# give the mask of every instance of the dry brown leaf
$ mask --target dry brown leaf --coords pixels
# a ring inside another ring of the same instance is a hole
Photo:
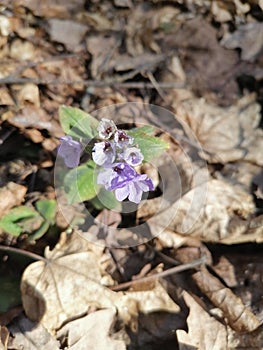
[[[153,235],[157,235],[167,228],[172,231],[185,235],[199,238],[206,241],[215,242],[233,242],[237,243],[241,240],[246,238],[246,233],[249,227],[249,221],[245,221],[254,211],[253,198],[238,186],[234,186],[225,181],[212,179],[206,183],[200,185],[186,193],[182,198],[165,210],[155,215],[147,221],[151,229]]]
[[[221,256],[219,260],[216,265],[213,266],[213,270],[215,270],[218,276],[220,276],[224,281],[227,285],[227,286],[231,288],[236,287],[238,282],[235,273],[235,268],[234,264],[230,262],[231,261],[224,256]]]
[[[211,11],[214,16],[215,20],[222,23],[230,21],[232,18],[232,16],[227,6],[227,3],[221,0],[213,0],[211,6]]]
[[[233,79],[229,79],[229,73],[235,69],[238,61],[238,56],[237,52],[225,49],[219,43],[217,37],[217,30],[207,21],[199,16],[195,18],[182,21],[180,27],[162,37],[163,39],[160,43],[162,51],[166,52],[168,47],[176,47],[180,48],[180,56],[181,63],[187,78],[187,83],[191,86],[191,90],[197,92],[202,96],[213,93],[217,94],[217,98],[222,103],[228,105],[238,97],[238,87],[236,83]]]
[[[44,104],[47,110],[50,110],[50,103],[52,110],[53,108],[57,114],[58,104],[66,103],[64,96],[67,97],[75,94],[79,91],[83,91],[84,86],[82,82],[85,77],[84,59],[83,56],[74,57],[76,56],[69,58],[63,62],[59,60],[43,62],[39,68],[38,72],[40,79],[47,80],[51,83],[48,84],[49,93],[47,94],[52,97],[52,101],[47,99],[42,102],[42,108]],[[65,84],[52,84],[52,82],[58,80],[62,82],[65,82]],[[52,107],[52,102],[58,102]],[[80,83],[72,83],[77,81]]]
[[[158,311],[172,312],[176,315],[180,310],[178,306],[172,301],[163,287],[157,283],[153,289],[148,291],[136,292],[117,293],[110,290],[101,284],[105,279],[101,272],[97,255],[90,251],[83,251],[81,247],[78,253],[64,242],[62,245],[60,242],[58,248],[50,252],[46,249],[47,260],[34,263],[29,266],[24,272],[21,283],[22,300],[24,309],[27,315],[30,319],[40,321],[47,329],[52,330],[59,328],[64,322],[72,318],[76,318],[81,316],[91,308],[111,308],[116,307],[118,310],[118,314],[124,323],[128,324],[138,317],[138,313],[141,312],[146,314]]]
[[[12,208],[15,206],[18,206],[23,202],[27,189],[25,186],[20,185],[13,182],[9,182],[5,187],[0,188],[0,218]]]
[[[114,5],[120,7],[125,7],[132,8],[133,6],[132,1],[130,0],[114,0]]]
[[[152,54],[145,53],[134,57],[126,55],[122,55],[118,57],[116,57],[114,64],[114,69],[118,72],[128,71],[130,70],[143,71],[147,71],[145,70],[151,71],[156,68],[160,63],[164,61],[165,57],[163,54],[156,54],[154,55]]]
[[[183,296],[190,310],[190,313],[187,320],[188,328],[188,333],[182,330],[178,330],[176,333],[178,338],[180,350],[212,350],[226,350],[255,349],[259,350],[262,348],[263,340],[263,326],[261,326],[256,330],[254,332],[242,334],[237,333],[228,326],[224,325],[218,321],[218,317],[221,318],[222,314],[219,309],[212,309],[209,314],[196,299],[185,291],[184,290]]]
[[[113,21],[107,17],[109,17],[106,10],[105,13],[101,13],[97,11],[93,13],[90,11],[86,11],[78,14],[77,17],[81,22],[86,24],[90,27],[95,29],[96,31],[103,32],[107,31],[120,30],[121,25],[118,25],[118,21],[116,17]]]
[[[44,141],[45,139],[44,137],[39,130],[35,129],[27,129],[24,131],[24,135],[31,139],[34,143],[40,143]]]
[[[8,329],[4,326],[0,326],[0,350],[7,350],[8,341],[9,337],[9,333]]]
[[[262,172],[260,172],[255,176],[253,180],[253,184],[256,186],[256,190],[255,193],[257,197],[258,198],[263,199],[263,170],[260,171]]]
[[[178,339],[179,345],[179,349],[182,350],[225,350],[229,349],[227,345],[227,332],[226,327],[215,318],[207,313],[195,300],[191,295],[184,291],[183,296],[190,310],[190,313],[187,319],[188,330],[187,334],[185,330],[177,330],[176,332]]]
[[[112,307],[113,305],[109,295],[111,292],[99,284],[101,277],[95,255],[90,252],[81,252],[60,257],[46,263],[41,261],[35,263],[29,266],[24,272],[21,284],[22,300],[25,311],[29,318],[37,321],[41,321],[44,326],[49,329],[54,329],[60,327],[62,323],[72,317],[77,317],[88,311],[91,306],[100,307]]]
[[[260,22],[254,22],[240,25],[236,31],[232,33],[226,33],[221,41],[221,45],[229,49],[240,48],[242,52],[241,55],[242,60],[246,61],[253,62],[257,59],[262,52],[263,48],[263,24]]]
[[[1,87],[0,90],[0,105],[2,105],[13,106],[14,104],[13,98],[11,97],[9,92],[7,88],[3,87]]]
[[[27,317],[21,316],[14,321],[8,328],[12,335],[9,340],[9,344],[8,349],[18,350],[22,349],[31,350],[59,350],[60,348],[59,342],[40,324],[30,321]]]
[[[227,349],[233,349],[240,350],[238,349],[256,350],[260,350],[262,349],[263,339],[263,325],[262,325],[256,330],[248,334],[238,334],[228,327],[227,331],[228,347]]]
[[[2,36],[9,36],[9,35],[11,32],[11,26],[10,19],[6,16],[1,15],[0,18],[0,32]]]
[[[127,50],[130,55],[135,56],[141,55],[145,52],[150,50],[157,53],[161,53],[161,50],[154,36],[154,32],[161,29],[165,27],[173,28],[177,26],[176,20],[176,16],[178,16],[179,10],[172,6],[163,6],[157,9],[149,9],[142,5],[136,7],[130,14],[128,18],[128,22],[126,28],[127,37],[126,40]]]
[[[48,20],[49,26],[48,32],[52,41],[58,42],[64,44],[68,50],[72,51],[81,49],[80,45],[88,28],[88,27],[80,23],[70,20],[61,20],[56,18],[52,18]]]
[[[35,128],[39,130],[47,129],[52,136],[59,137],[63,135],[62,129],[56,120],[47,114],[43,109],[32,106],[26,106],[21,111],[16,114],[12,115],[8,118],[8,122],[12,125],[21,129],[28,128]]]
[[[121,46],[121,42],[120,38],[116,35],[108,35],[110,34],[105,35],[99,34],[101,35],[90,35],[86,40],[87,47],[88,51],[92,54],[91,71],[92,77],[99,80],[106,74],[111,71],[117,54],[117,49]]]
[[[29,83],[24,85],[23,85],[21,89],[19,90],[17,98],[18,102],[20,108],[25,106],[28,102],[38,108],[40,107],[40,99],[38,86],[34,84]]]
[[[32,0],[28,0],[24,2],[20,0],[13,1],[13,5],[17,7],[21,5],[31,10],[36,16],[43,17],[51,17],[67,18],[72,16],[72,13],[76,13],[84,9],[84,0],[73,0],[75,1],[69,0],[46,0],[39,2]]]
[[[93,312],[86,316],[77,320],[71,321],[58,332],[58,337],[67,337],[68,349],[71,350],[106,350],[125,350],[126,348],[124,341],[120,340],[116,340],[111,337],[112,329],[116,320],[116,309],[112,308],[113,309],[106,309]]]
[[[222,312],[223,318],[227,320],[227,324],[234,330],[239,333],[250,332],[255,331],[259,327],[261,323],[259,319],[245,306],[241,299],[234,294],[229,288],[227,288],[203,266],[202,266],[198,272],[194,273],[192,277],[195,282],[202,292],[208,297],[215,307],[219,308]]]
[[[235,9],[237,16],[243,16],[243,15],[248,13],[250,9],[249,0],[245,2],[244,2],[241,0],[234,0],[235,8]]]
[[[36,58],[37,52],[35,47],[31,42],[22,40],[20,39],[15,39],[12,43],[10,47],[10,57],[19,61],[21,61],[32,60]]]
[[[174,56],[167,62],[166,67],[163,68],[163,69],[161,77],[162,77],[162,81],[169,82],[180,82],[184,83],[186,80],[186,75],[181,62],[180,58],[178,56]],[[190,90],[189,93],[190,94],[191,94]],[[164,69],[166,68],[167,70]]]
[[[260,166],[247,162],[240,161],[240,162],[229,163],[225,164],[221,171],[216,171],[214,174],[216,178],[228,180],[231,183],[237,184],[241,186],[247,193],[251,193],[251,189],[254,184],[256,184],[256,179],[260,177],[261,168]],[[262,184],[263,186],[263,181]]]
[[[246,160],[261,166],[263,165],[263,153],[258,150],[263,148],[263,131],[258,128],[260,121],[260,106],[255,101],[255,95],[249,95],[239,100],[237,104],[228,108],[223,108],[206,102],[205,99],[194,99],[182,102],[179,106],[174,106],[178,117],[188,124],[200,143],[206,153],[206,157],[210,162],[223,163],[240,160]],[[188,138],[192,139],[190,133]]]

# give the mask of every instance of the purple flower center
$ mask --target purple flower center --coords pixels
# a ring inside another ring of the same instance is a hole
[[[106,127],[105,133],[109,135],[113,132],[113,128],[112,127],[108,127],[107,129]]]
[[[112,148],[112,146],[110,142],[106,141],[104,144],[104,148],[103,151],[106,152],[111,150]]]
[[[122,142],[126,141],[130,140],[129,139],[126,133],[124,132],[120,132],[118,136],[118,140]]]

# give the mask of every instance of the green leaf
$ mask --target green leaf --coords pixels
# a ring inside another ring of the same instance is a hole
[[[42,200],[38,200],[36,203],[36,208],[37,210],[43,217],[45,219],[50,223],[53,223],[56,213],[56,200],[44,199]]]
[[[54,224],[54,221],[56,213],[56,208],[57,208],[55,200],[44,199],[42,200],[38,200],[35,205],[37,210],[40,214],[45,220],[35,232],[29,236],[28,241],[34,241],[42,237],[49,229],[50,225]]]
[[[75,203],[82,202],[90,199],[96,196],[98,192],[99,188],[96,181],[95,164],[93,161],[89,161],[84,165],[82,165],[69,171],[70,172],[66,175],[64,184],[65,186],[65,191],[67,195],[68,200],[70,204]]]
[[[102,188],[101,188],[99,193],[96,197],[91,200],[91,202],[96,209],[100,210],[106,208],[111,210],[113,209],[120,210],[121,208],[121,204],[115,197],[114,193],[110,191],[107,191],[104,187]]]
[[[28,237],[28,241],[31,242],[35,241],[43,236],[48,230],[50,226],[50,223],[48,221],[44,221],[38,229],[32,234]]]
[[[153,126],[149,125],[146,125],[142,127],[133,128],[132,130],[128,131],[128,133],[137,134],[148,134],[146,135],[152,136],[154,135],[155,129]]]
[[[144,161],[150,161],[154,158],[158,156],[168,148],[169,148],[169,144],[165,141],[157,137],[156,137],[149,135],[150,129],[146,129],[146,127],[141,127],[143,128],[137,128],[133,130],[129,131],[129,135],[133,137],[134,139],[134,143],[137,144],[141,151],[144,157]]]
[[[25,206],[19,206],[10,210],[8,214],[5,215],[2,219],[4,218],[10,221],[14,221],[13,222],[23,219],[35,216],[37,215],[37,212],[32,208]]]
[[[10,212],[1,218],[0,222],[0,226],[3,230],[9,234],[17,237],[18,236],[23,232],[23,228],[18,224],[24,220],[37,216],[38,214],[34,209],[24,206],[20,206],[10,210]]]
[[[89,114],[77,108],[65,106],[60,106],[59,113],[60,123],[65,133],[66,134],[76,138],[88,138],[93,139],[97,134],[97,127],[99,123],[96,119]]]
[[[18,237],[22,232],[23,231],[21,227],[20,226],[16,224],[11,221],[5,220],[6,219],[1,219],[0,224],[0,228],[5,232],[13,236]]]

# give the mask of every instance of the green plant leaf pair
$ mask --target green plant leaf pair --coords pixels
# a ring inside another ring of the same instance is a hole
[[[27,233],[30,234],[29,241],[32,241],[38,239],[44,235],[48,230],[50,225],[54,223],[56,212],[56,200],[43,199],[36,202],[36,209],[30,207],[24,206],[19,206],[10,210],[8,214],[4,215],[0,220],[0,228],[5,232],[15,237],[17,237],[23,233]]]

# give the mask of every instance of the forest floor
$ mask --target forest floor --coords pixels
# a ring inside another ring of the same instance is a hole
[[[0,296],[0,350],[113,349],[173,349],[186,350],[263,349],[263,129],[263,4],[262,0],[184,0],[164,1],[116,0],[96,1],[74,0],[14,1],[0,0],[0,9]],[[64,133],[58,111],[62,105],[79,108],[98,119],[105,117],[125,126],[152,125],[156,136],[169,143],[170,148],[151,165],[145,164],[140,168],[153,179],[155,190],[129,213],[125,212],[125,201],[119,211],[103,208],[88,200],[83,205],[68,206],[61,196],[55,179],[61,175],[57,163],[57,148]],[[90,214],[94,220],[88,227],[85,220]]]

